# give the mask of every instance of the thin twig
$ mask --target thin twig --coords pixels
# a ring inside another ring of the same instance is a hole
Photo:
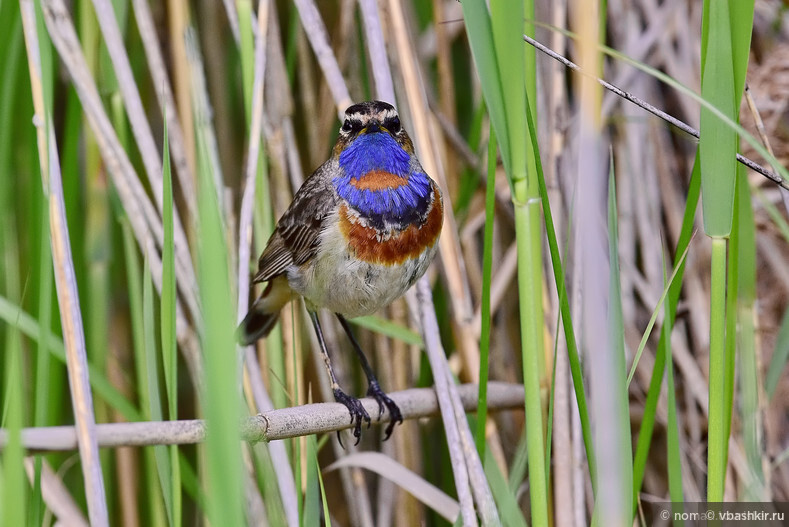
[[[540,51],[561,63],[572,70],[595,79],[601,86],[669,123],[696,139],[700,137],[699,131],[686,123],[672,116],[637,97],[600,78],[583,71],[578,65],[535,40],[524,34],[523,39]],[[783,188],[789,190],[789,183],[780,176],[748,158],[738,153],[736,157],[737,161],[754,171],[769,179]]]
[[[753,98],[748,84],[746,82],[744,93],[745,99],[749,109],[754,119],[760,140],[771,156],[775,156],[771,143],[768,136],[760,113]],[[789,212],[789,193],[785,192],[780,192],[783,205],[785,210]]]
[[[309,404],[295,407],[273,410],[245,419],[240,426],[240,436],[242,440],[252,442],[273,441],[314,434],[327,433],[350,428],[347,408],[338,402]],[[103,424],[96,425],[96,435],[99,446],[106,447],[193,444],[201,442],[206,438],[206,424],[204,420],[182,420],[178,421],[165,421]],[[38,451],[70,451],[78,447],[75,428],[71,426],[50,427],[26,428],[21,431],[22,444],[25,449]],[[439,405],[435,390],[431,388],[416,388],[388,394],[401,410],[404,420],[435,416],[439,411]],[[499,410],[522,408],[524,394],[522,385],[492,381],[489,385],[489,408]],[[476,410],[478,386],[473,383],[456,386],[463,406],[466,412]],[[378,419],[378,402],[371,398],[363,398],[362,403],[377,424],[388,422],[390,417],[387,411]],[[0,428],[0,448],[4,448],[8,441],[8,431]]]
[[[42,77],[35,10],[31,1],[21,2],[25,39],[28,51],[31,84],[39,86],[34,92],[34,104],[36,115],[39,155],[44,160],[41,164],[44,192],[48,199],[52,254],[57,294],[66,353],[67,371],[76,426],[74,430],[81,461],[90,523],[95,526],[109,525],[107,504],[96,436],[96,427],[88,371],[87,354],[76,279],[65,212],[65,205],[57,145],[52,123],[44,102],[41,89]]]

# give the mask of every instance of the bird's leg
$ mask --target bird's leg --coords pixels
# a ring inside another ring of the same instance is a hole
[[[336,312],[336,315],[349,338],[357,354],[368,381],[368,386],[367,395],[372,397],[378,402],[379,408],[379,419],[383,413],[383,407],[386,406],[390,415],[390,422],[385,431],[385,440],[389,438],[396,423],[403,423],[403,418],[399,408],[386,394],[381,388],[375,375],[365,355],[355,337],[346,319],[341,315]]]
[[[331,365],[331,361],[326,347],[321,327],[316,312],[310,310],[309,313],[311,319],[318,339],[325,366],[331,381],[331,386],[335,400],[348,408],[353,426],[353,434],[356,439],[356,445],[359,441],[361,436],[361,425],[363,420],[370,426],[371,420],[369,415],[359,400],[344,393],[339,386]],[[338,430],[338,439],[341,443],[339,432]]]

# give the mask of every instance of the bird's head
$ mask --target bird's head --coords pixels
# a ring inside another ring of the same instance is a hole
[[[344,118],[334,150],[334,154],[338,155],[356,140],[368,134],[386,133],[405,151],[410,155],[413,154],[413,145],[408,135],[401,125],[399,116],[395,108],[390,104],[380,101],[365,101],[351,106],[346,109]]]

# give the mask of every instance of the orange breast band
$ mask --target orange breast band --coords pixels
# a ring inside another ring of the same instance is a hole
[[[350,217],[347,205],[342,205],[339,212],[340,230],[348,242],[350,248],[357,258],[366,262],[389,266],[399,265],[407,260],[417,258],[428,248],[435,244],[441,231],[443,223],[443,210],[442,203],[434,187],[434,199],[424,223],[420,225],[411,224],[403,230],[385,239],[380,239],[379,231],[372,227],[365,226]]]
[[[352,178],[349,180],[351,185],[359,189],[377,191],[388,189],[393,189],[408,184],[408,179],[382,170],[373,170],[358,179]]]

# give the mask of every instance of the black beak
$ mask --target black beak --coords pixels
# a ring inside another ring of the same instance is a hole
[[[372,122],[366,126],[366,133],[376,133],[381,131],[381,128],[379,123],[375,121]]]

